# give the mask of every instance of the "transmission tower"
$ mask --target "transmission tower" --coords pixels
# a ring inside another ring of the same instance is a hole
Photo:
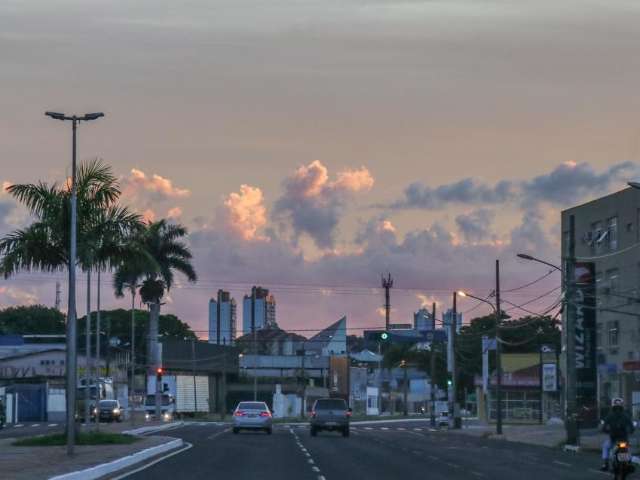
[[[390,300],[390,290],[393,286],[393,280],[389,272],[387,278],[381,275],[382,288],[386,289],[385,290],[385,328],[388,332],[390,324],[390,311],[391,307]]]

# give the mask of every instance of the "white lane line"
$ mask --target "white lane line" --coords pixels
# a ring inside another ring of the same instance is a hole
[[[41,425],[39,424],[32,424],[31,427],[38,427]]]
[[[437,461],[439,458],[435,456],[429,455],[428,458],[432,460]]]
[[[373,428],[371,427],[364,427],[366,431],[367,430],[373,430]]]
[[[385,431],[389,430],[389,428],[385,427],[381,427],[380,430],[384,430]]]
[[[152,466],[173,456],[188,450],[193,447],[193,445],[185,441],[186,446],[176,451],[172,452],[145,465],[137,469],[131,471],[119,476],[111,478],[111,480],[120,480],[139,472],[144,470]]]
[[[451,463],[445,462],[444,462],[446,465],[452,468],[457,469],[462,468],[459,465]]]
[[[318,480],[326,480],[324,476],[323,475],[319,475],[318,478]]]
[[[572,467],[572,465],[568,463],[555,460],[552,463],[566,467]]]
[[[59,424],[55,423],[51,423],[53,424],[48,424],[48,427],[55,427]]]
[[[479,472],[474,471],[470,471],[471,474],[477,477],[485,477],[485,475]]]
[[[412,430],[419,432],[420,432],[424,429],[420,428],[415,428]]]
[[[18,424],[14,425],[14,428],[19,428],[25,426],[22,424]]]
[[[319,473],[320,471],[320,470],[317,466],[313,466],[312,469],[314,472]]]
[[[230,431],[232,430],[229,428],[228,428],[221,431],[215,433],[206,438],[210,440],[211,440],[216,438],[221,435]]]
[[[308,463],[312,465],[313,463],[314,465],[314,463],[313,459],[309,458],[307,461]]]
[[[402,427],[397,427],[396,430],[401,431],[405,431],[406,429]]]

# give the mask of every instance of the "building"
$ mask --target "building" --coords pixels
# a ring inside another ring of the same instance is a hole
[[[442,317],[443,319],[443,328],[448,332],[451,324],[453,315],[453,311],[450,309],[444,312]],[[463,325],[463,316],[461,312],[457,312],[457,319],[455,327],[456,327],[456,332],[459,333],[461,328]]]
[[[640,339],[640,268],[638,247],[640,243],[640,191],[630,188],[623,190],[563,211],[561,215],[562,236],[561,255],[567,262],[563,267],[569,266],[569,258],[574,254],[576,262],[572,277],[575,281],[568,293],[569,277],[563,279],[564,296],[572,294],[563,313],[563,323],[565,327],[569,315],[573,316],[576,333],[576,366],[579,380],[576,386],[580,398],[592,403],[591,407],[598,403],[600,408],[606,408],[612,398],[623,397],[627,405],[634,405],[634,418],[640,405],[640,363],[639,343]]]
[[[312,337],[306,342],[304,347],[306,351],[322,356],[343,356],[347,354],[347,318],[345,316]]]
[[[231,298],[230,293],[222,290],[218,290],[216,299],[212,298],[209,302],[209,343],[224,345],[233,345],[236,337],[236,313],[237,307],[235,299]]]
[[[421,308],[421,309],[414,313],[414,317],[413,328],[418,331],[430,331],[435,330],[435,319],[430,311],[425,308]]]
[[[252,332],[252,322],[255,322],[255,328],[258,330],[271,327],[277,327],[276,318],[276,302],[274,296],[269,294],[269,290],[259,287],[253,286],[251,295],[245,295],[243,299],[243,334],[247,334]],[[252,310],[253,312],[253,320],[252,317]]]

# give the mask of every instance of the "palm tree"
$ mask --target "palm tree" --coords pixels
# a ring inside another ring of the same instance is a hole
[[[191,263],[192,255],[188,247],[179,240],[187,236],[187,229],[181,225],[171,224],[164,220],[147,223],[135,241],[133,250],[146,252],[145,256],[141,256],[139,260],[132,263],[124,262],[116,272],[114,279],[116,294],[122,294],[125,284],[134,285],[141,279],[140,295],[143,301],[150,306],[150,320],[149,331],[151,352],[149,356],[151,365],[155,371],[160,365],[158,342],[158,326],[161,302],[166,292],[170,290],[174,283],[174,271],[184,274],[190,282],[197,281],[197,275]],[[161,402],[161,385],[157,382],[156,389],[156,418],[160,418]]]
[[[6,279],[20,271],[37,270],[51,272],[69,267],[70,247],[69,235],[71,219],[70,210],[71,183],[60,185],[40,182],[36,184],[18,184],[8,187],[7,191],[27,207],[35,220],[30,226],[15,231],[0,239],[0,271]],[[116,203],[121,193],[116,178],[110,167],[98,159],[80,164],[77,175],[78,235],[78,252],[77,263],[87,274],[87,339],[86,343],[87,361],[89,357],[90,307],[90,272],[94,267],[117,263],[122,253],[122,240],[127,232],[140,225],[140,217]]]

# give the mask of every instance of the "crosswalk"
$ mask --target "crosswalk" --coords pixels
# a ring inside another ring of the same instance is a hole
[[[406,433],[411,432],[419,433],[438,432],[439,430],[433,428],[425,427],[393,426],[377,425],[351,425],[349,430],[357,432],[402,432]],[[184,423],[184,427],[215,427],[230,426],[230,423],[220,422],[210,422],[186,421]],[[286,424],[274,423],[274,429],[284,429],[309,430],[309,424],[296,423]]]

